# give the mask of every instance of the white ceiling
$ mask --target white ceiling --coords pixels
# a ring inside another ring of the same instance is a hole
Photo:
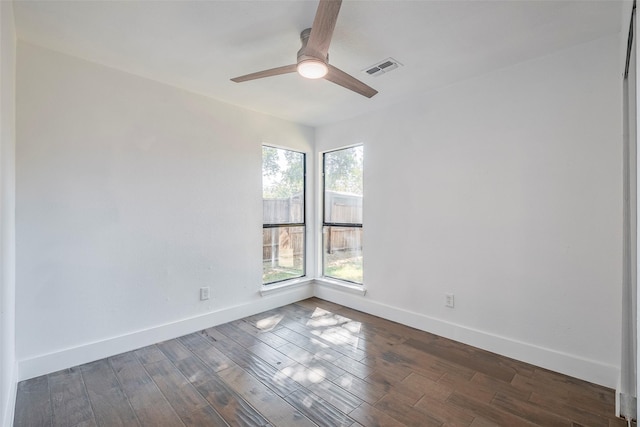
[[[617,1],[355,1],[345,0],[342,5],[330,49],[330,63],[377,89],[380,94],[368,99],[324,80],[312,81],[290,74],[242,83],[232,83],[229,78],[260,70],[295,63],[300,31],[311,26],[318,1],[186,1],[49,1],[15,1],[14,6],[17,31],[19,39],[173,85],[236,105],[312,126],[330,123],[394,104],[436,88],[620,31],[623,24],[621,3]],[[360,71],[388,57],[393,57],[405,66],[375,78]]]

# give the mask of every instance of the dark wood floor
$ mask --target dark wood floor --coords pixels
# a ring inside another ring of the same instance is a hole
[[[490,353],[318,299],[313,298],[274,310],[127,353],[22,382],[18,386],[15,426],[315,426],[542,426],[627,426],[626,422],[614,416],[614,391]]]

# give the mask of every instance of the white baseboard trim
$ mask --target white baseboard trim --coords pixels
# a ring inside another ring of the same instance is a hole
[[[5,405],[3,414],[4,414],[1,426],[13,426],[14,422],[15,408],[17,392],[18,374],[18,364],[16,363],[13,370],[11,381],[11,388],[6,402],[2,402]]]
[[[48,353],[19,361],[18,378],[21,381],[119,354],[149,345],[181,336],[210,327],[256,314],[308,298],[313,296],[313,285],[310,283],[305,286],[298,286],[236,306],[226,307],[216,311],[197,316],[134,332]]]
[[[390,320],[495,353],[607,387],[616,389],[619,373],[619,367],[542,347],[445,321],[378,302],[331,287],[323,286],[315,286],[314,291],[316,297]]]
[[[311,283],[301,286],[295,286],[240,305],[223,308],[217,311],[114,337],[25,359],[18,361],[17,382],[118,354],[255,314],[302,300],[313,296],[422,330],[538,366],[608,387],[616,389],[619,375],[618,367],[522,342],[431,317],[374,301],[359,294],[343,290],[338,287]],[[15,406],[15,388],[12,402]]]

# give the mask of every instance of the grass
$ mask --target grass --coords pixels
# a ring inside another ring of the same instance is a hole
[[[263,269],[262,284],[269,284],[275,282],[301,277],[304,273],[302,265],[294,265],[294,267],[288,268],[277,266],[273,266],[270,261],[267,262],[263,262]]]
[[[363,265],[362,256],[356,253],[344,252],[336,252],[332,254],[325,254],[325,265],[324,276],[358,283],[363,283]],[[263,284],[268,284],[281,281],[301,277],[304,273],[301,260],[300,258],[293,267],[272,266],[271,261],[263,262]]]
[[[358,283],[363,283],[363,261],[361,255],[353,254],[346,252],[337,252],[332,254],[325,254],[325,276]]]

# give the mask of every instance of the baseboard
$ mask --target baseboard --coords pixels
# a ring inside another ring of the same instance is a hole
[[[1,426],[13,426],[15,410],[15,406],[17,393],[18,371],[18,364],[16,363],[13,370],[11,381],[11,388],[6,402],[1,402],[5,405],[3,413],[4,415]]]
[[[282,290],[276,294],[265,296],[247,303],[223,308],[219,310],[201,315],[130,333],[61,350],[19,361],[18,377],[20,381],[43,375],[126,352],[159,342],[174,338],[217,325],[256,314],[308,298],[313,296],[313,283],[305,286],[300,286],[287,290]]]
[[[415,328],[495,353],[610,388],[616,389],[619,373],[619,368],[615,366],[588,359],[523,342],[456,324],[371,300],[367,298],[316,283],[314,292],[316,297],[342,305]]]
[[[289,304],[313,296],[422,330],[567,375],[612,388],[616,388],[619,369],[614,366],[522,342],[402,309],[375,301],[356,294],[345,292],[339,289],[315,283],[286,290],[235,306],[223,308],[213,312],[139,331],[45,354],[19,361],[17,372],[18,381],[35,377],[129,351],[196,331]]]

